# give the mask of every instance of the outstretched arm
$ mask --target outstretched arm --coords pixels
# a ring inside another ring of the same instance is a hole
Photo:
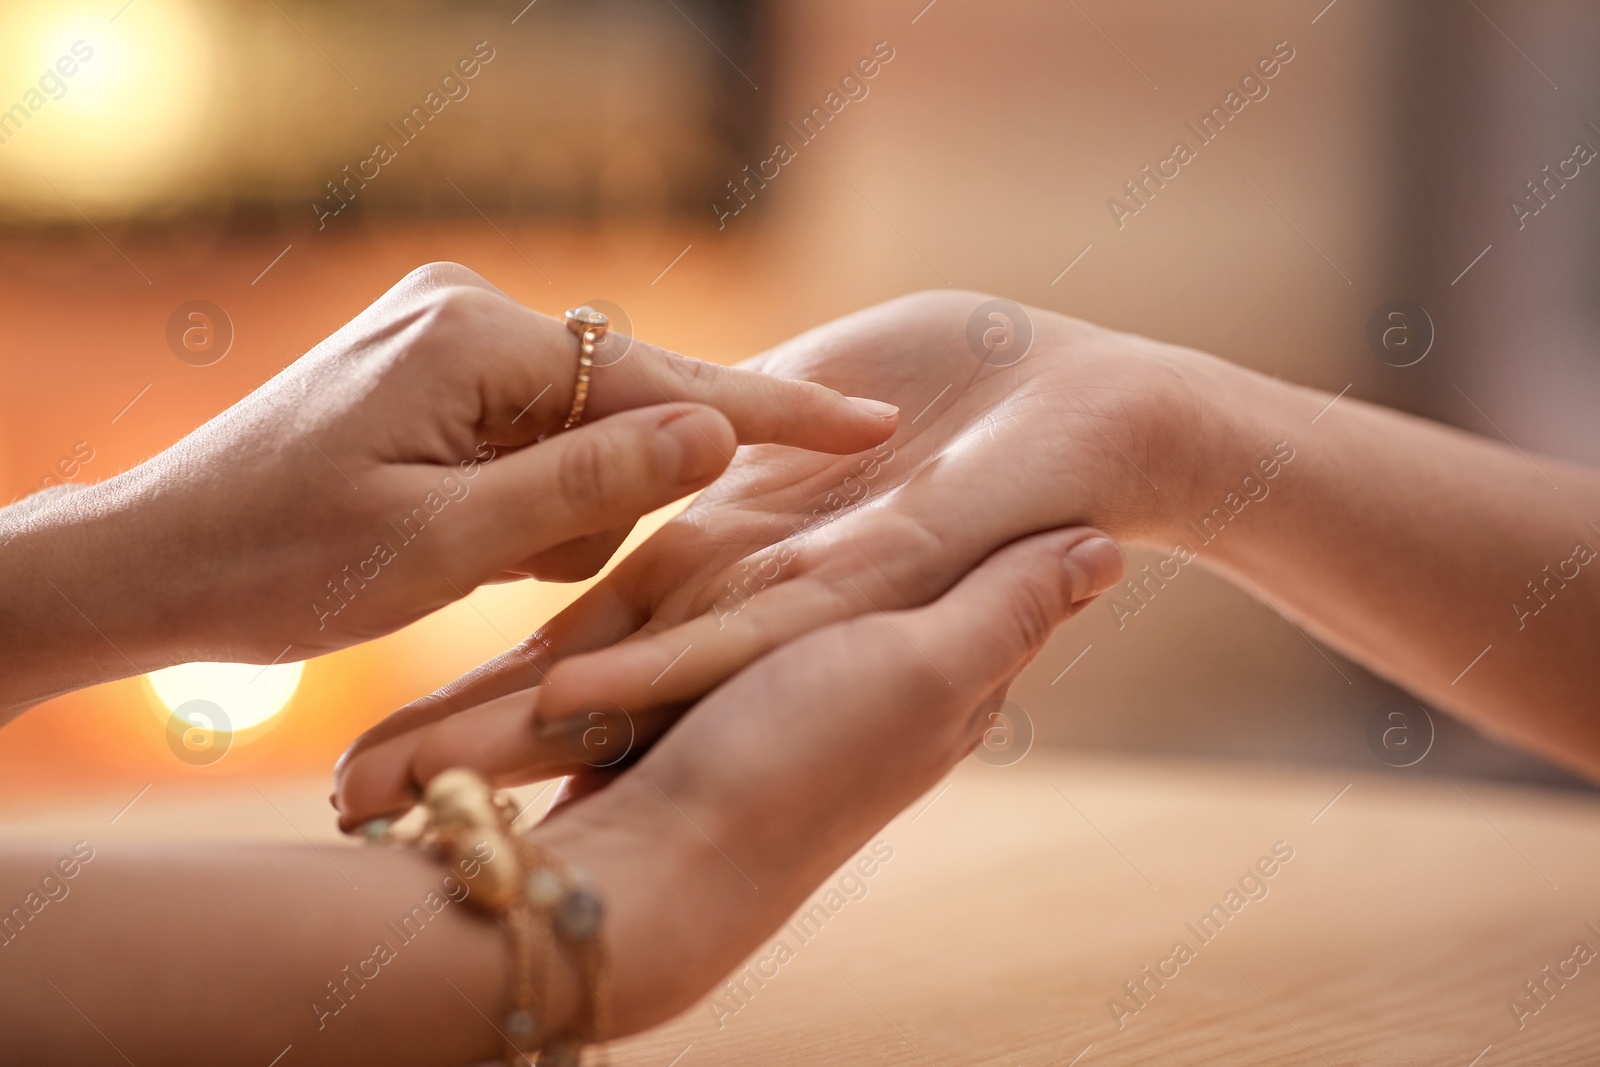
[[[1185,544],[1205,563],[1272,604],[1347,655],[1434,705],[1596,778],[1600,770],[1600,566],[1592,566],[1600,552],[1600,474],[1384,408],[1286,384],[1195,353],[1189,357],[1195,400],[1208,426],[1195,470],[1208,472],[1202,492],[1165,511],[1166,549]],[[1264,459],[1282,467],[1270,483],[1257,466]],[[1294,459],[1280,464],[1274,448],[1285,441]]]

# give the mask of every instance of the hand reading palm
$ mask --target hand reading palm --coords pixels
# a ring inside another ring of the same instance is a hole
[[[470,765],[509,785],[610,763],[654,740],[691,703],[762,655],[799,635],[851,616],[918,606],[932,601],[1001,545],[1044,529],[1094,523],[1122,537],[1145,534],[1153,485],[1139,472],[1152,441],[1141,406],[1158,392],[1163,346],[1034,311],[1032,349],[1011,366],[998,366],[977,357],[967,343],[967,319],[984,298],[976,294],[942,293],[908,297],[837,321],[784,344],[751,362],[770,375],[815,381],[849,394],[877,397],[901,407],[901,428],[886,446],[846,458],[762,444],[744,449],[726,473],[586,595],[515,649],[392,716],[358,740],[340,763],[337,798],[345,827],[410,807],[416,786],[447,766]]]

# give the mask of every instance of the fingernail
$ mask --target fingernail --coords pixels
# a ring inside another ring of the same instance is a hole
[[[725,434],[720,427],[702,427],[696,418],[714,419],[718,416],[690,411],[673,417],[659,427],[656,444],[662,471],[684,484],[702,481],[721,471],[731,459],[720,452],[714,439]]]
[[[1121,548],[1107,536],[1095,536],[1075,544],[1064,554],[1063,563],[1071,578],[1073,603],[1101,594],[1114,586],[1123,573],[1124,565]]]
[[[892,404],[874,399],[852,396],[847,398],[856,408],[879,419],[892,420],[898,416],[899,408]]]

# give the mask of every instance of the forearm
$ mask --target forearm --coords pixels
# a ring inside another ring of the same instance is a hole
[[[127,576],[105,569],[113,557],[113,545],[102,542],[114,536],[115,515],[91,499],[104,500],[105,488],[71,486],[37,494],[0,511],[0,723],[34,703],[86,685],[122,677],[165,664],[154,659],[149,642],[129,626],[126,611],[107,611],[108,600]],[[124,560],[123,570],[150,565],[143,558],[136,563]],[[149,597],[143,597],[145,611],[150,609]],[[144,632],[155,632],[154,620]]]
[[[0,511],[0,725],[33,704],[73,690],[195,660],[267,662],[283,645],[240,638],[255,629],[270,631],[283,612],[263,591],[288,586],[280,572],[299,562],[292,544],[250,543],[240,529],[250,526],[204,509],[214,485],[184,466],[184,456],[175,449],[101,483],[43,491]],[[258,560],[266,581],[239,574],[239,555]]]
[[[1592,775],[1600,775],[1600,717],[1595,714],[1600,662],[1593,654],[1600,627],[1600,568],[1589,566],[1600,546],[1600,475],[1385,408],[1289,385],[1214,360],[1203,360],[1194,376],[1207,454],[1193,469],[1206,472],[1166,524],[1171,538],[1193,549],[1198,559],[1260,596],[1313,635],[1429,702]],[[1277,466],[1277,477],[1265,478],[1263,460]]]
[[[13,850],[0,857],[0,977],[0,1020],[8,1061],[44,1065],[134,1062],[143,1065],[194,1063],[268,1064],[292,1045],[295,1064],[465,1064],[495,1057],[502,1043],[494,1028],[507,1009],[507,941],[497,924],[468,909],[460,880],[418,852],[396,850],[235,847],[94,850],[91,859],[65,878],[53,852]]]

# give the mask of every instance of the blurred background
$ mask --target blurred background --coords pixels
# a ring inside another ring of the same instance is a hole
[[[0,453],[0,501],[64,480],[99,481],[164,448],[286,366],[419,263],[457,259],[545,313],[595,299],[620,305],[639,336],[702,357],[733,362],[823,320],[910,290],[948,286],[977,289],[1212,352],[1280,377],[1404,408],[1533,450],[1599,463],[1596,283],[1600,276],[1600,171],[1529,188],[1600,137],[1600,10],[1578,2],[1245,0],[1223,4],[936,0],[407,0],[382,7],[294,0],[10,0],[0,11]],[[1477,775],[1579,788],[1568,776],[1425,709],[1304,637],[1274,611],[1201,572],[1190,571],[1122,629],[1099,606],[1061,632],[1012,693],[1041,744],[1257,761],[1339,764],[1371,773]],[[353,734],[523,637],[582,590],[531,583],[485,589],[394,636],[299,666],[129,680],[54,700],[0,733],[0,789],[8,801],[80,793],[92,782],[129,797],[155,781],[225,791],[268,776],[321,777]],[[1266,57],[1292,55],[1209,144],[1120,226],[1108,202],[1164,157]],[[206,767],[176,758],[167,745],[166,709],[197,694],[258,722]],[[1398,708],[1425,756],[1408,766],[1371,743],[1370,723]],[[1406,348],[1370,329],[1403,300]],[[878,70],[841,91],[841,80],[872,58]],[[769,161],[779,140],[793,148],[774,179]]]

